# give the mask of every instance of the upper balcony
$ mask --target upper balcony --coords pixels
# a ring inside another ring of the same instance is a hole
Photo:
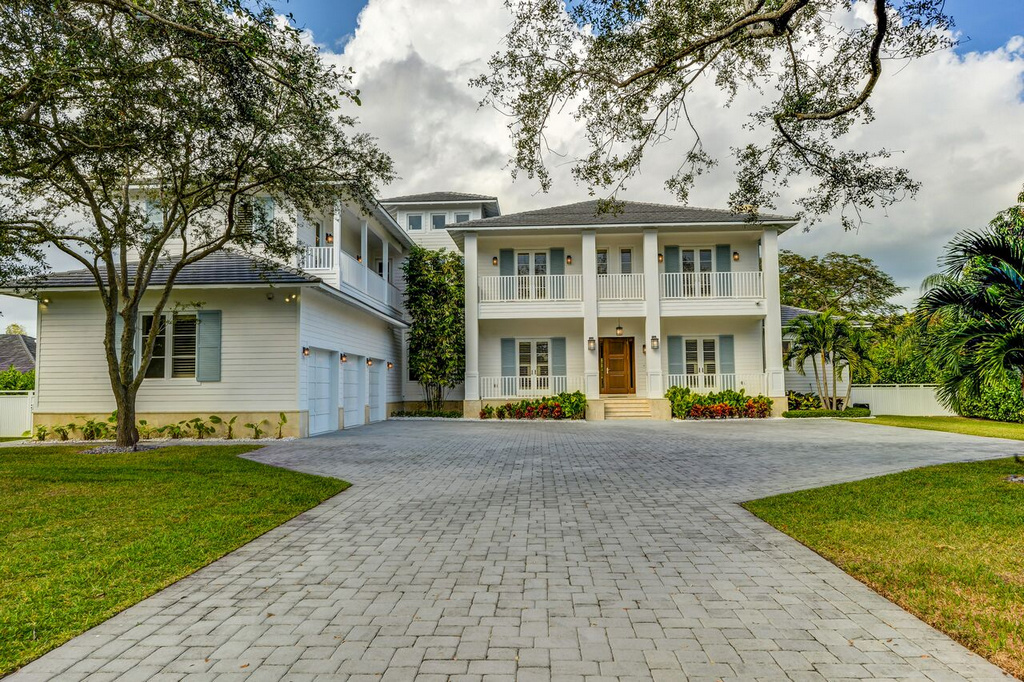
[[[583,316],[583,277],[578,274],[564,275],[536,275],[484,276],[479,278],[479,315],[481,319],[505,317],[552,317]]]
[[[299,258],[299,267],[305,271],[322,279],[330,285],[340,290],[363,295],[403,315],[405,311],[403,294],[396,286],[363,264],[361,260],[332,245],[330,246],[307,246]]]

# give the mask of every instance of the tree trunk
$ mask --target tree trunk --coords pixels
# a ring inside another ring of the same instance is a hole
[[[825,351],[821,351],[822,373],[822,385],[823,389],[822,400],[822,405],[824,409],[833,409],[831,398],[828,393],[827,360],[827,356]]]
[[[117,407],[116,438],[117,447],[136,449],[139,438],[139,434],[136,423],[136,394],[126,387],[119,385],[114,388],[115,399]]]
[[[852,368],[848,367],[850,374],[843,406],[843,410],[848,409],[850,402],[852,391],[853,376],[852,375]]]
[[[833,370],[832,385],[833,409],[837,410],[839,409],[838,396],[838,391],[837,374],[839,370],[837,359],[834,353],[833,355]]]
[[[822,399],[822,404],[824,407],[824,400],[822,390],[822,384],[819,375],[817,365],[817,360],[812,356],[810,357],[815,380],[815,387],[818,393],[818,397]]]

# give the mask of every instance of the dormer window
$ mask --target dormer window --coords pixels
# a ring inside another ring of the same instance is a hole
[[[431,214],[431,223],[432,229],[437,230],[443,230],[447,222],[447,214]]]
[[[470,213],[466,212],[460,213],[455,213],[455,222],[458,223],[468,222],[471,218]]]
[[[409,214],[407,217],[407,226],[408,230],[413,231],[417,231],[422,230],[423,224],[423,216],[420,214]]]

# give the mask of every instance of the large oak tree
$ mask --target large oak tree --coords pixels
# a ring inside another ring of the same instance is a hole
[[[25,258],[40,260],[44,246],[64,253],[90,272],[105,310],[104,344],[109,377],[118,412],[117,444],[128,448],[137,442],[135,403],[160,327],[154,324],[135,352],[140,307],[147,293],[146,311],[158,315],[167,308],[180,270],[220,250],[233,248],[267,257],[289,257],[295,250],[293,233],[283,216],[325,206],[340,198],[364,200],[393,175],[391,161],[369,137],[354,131],[356,120],[347,112],[360,102],[350,74],[329,69],[299,32],[280,20],[263,0],[8,0],[0,5],[0,285],[25,272]],[[166,284],[150,285],[156,269],[167,272]],[[265,211],[265,198],[271,198],[278,210]]]

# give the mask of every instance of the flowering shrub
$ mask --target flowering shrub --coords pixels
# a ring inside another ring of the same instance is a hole
[[[488,419],[494,417],[501,419],[583,419],[585,414],[586,398],[580,391],[572,393],[564,393],[551,397],[546,397],[535,400],[523,400],[515,402],[508,402],[497,407],[487,406],[480,411],[480,419]]]
[[[700,394],[683,387],[672,387],[666,394],[672,405],[672,415],[677,418],[688,419],[768,418],[771,414],[773,404],[770,398],[763,396],[747,396],[743,390],[737,391],[727,390],[716,393]]]

